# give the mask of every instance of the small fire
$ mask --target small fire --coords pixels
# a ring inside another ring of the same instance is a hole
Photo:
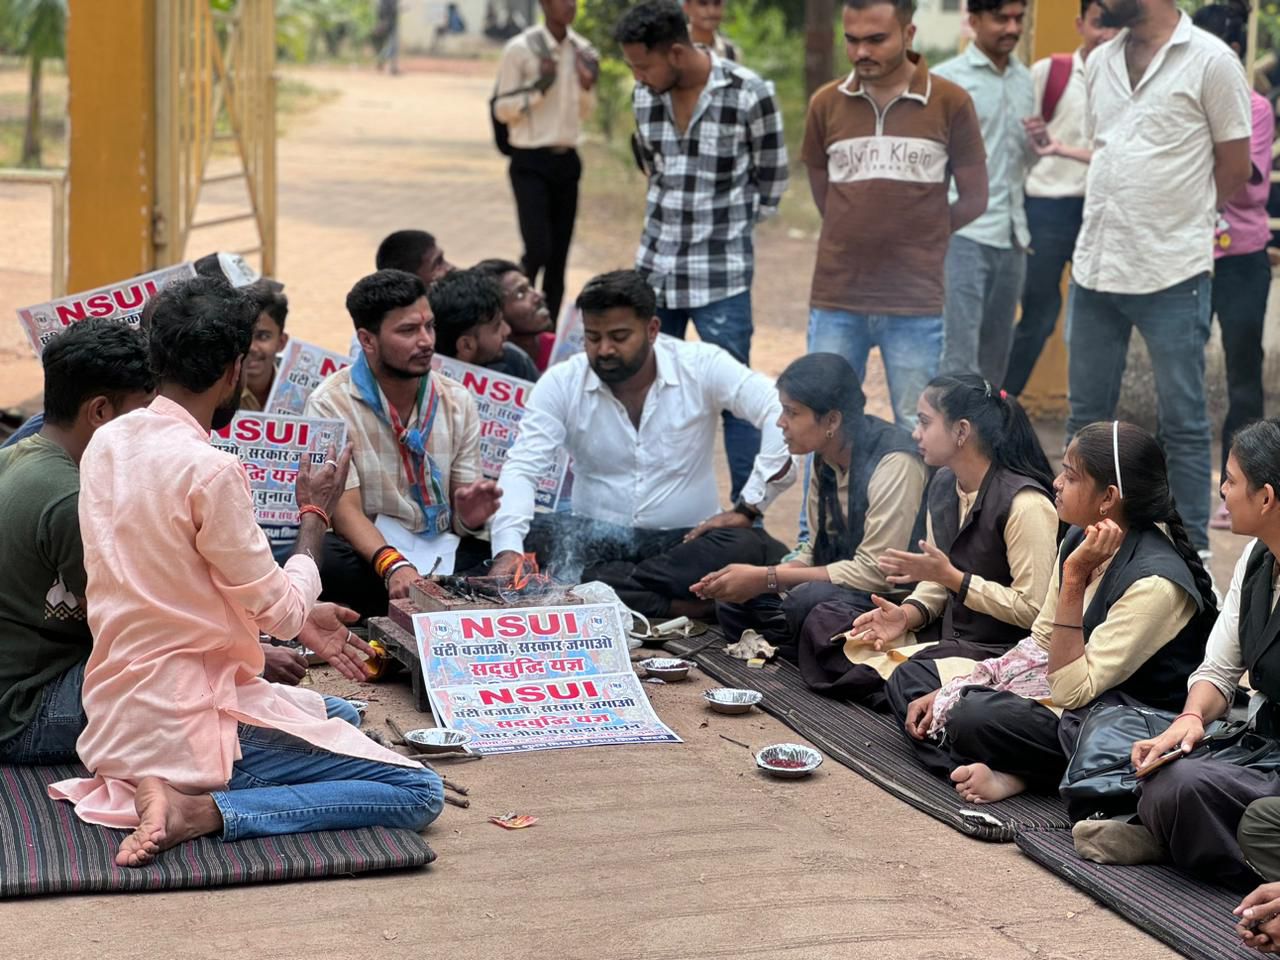
[[[548,575],[540,572],[536,556],[533,552],[522,554],[512,575],[511,588],[517,591],[523,591],[530,587],[543,588],[550,585],[550,579]]]

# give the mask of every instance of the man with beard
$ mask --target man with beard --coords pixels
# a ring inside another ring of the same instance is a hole
[[[355,455],[344,493],[333,515],[333,534],[326,539],[322,576],[326,599],[345,603],[366,616],[385,616],[388,600],[407,597],[410,584],[442,558],[439,573],[468,568],[488,555],[487,545],[475,539],[499,504],[500,492],[494,482],[481,479],[479,451],[480,427],[474,400],[461,384],[431,371],[436,342],[434,319],[421,278],[398,270],[381,270],[358,281],[345,300],[362,351],[352,366],[328,377],[307,400],[306,415],[345,421]]]
[[[561,581],[603,580],[613,586],[629,607],[651,617],[705,614],[713,604],[696,599],[687,588],[710,572],[735,561],[763,566],[779,562],[787,549],[754,524],[777,493],[795,477],[777,420],[782,409],[770,380],[750,371],[719,347],[661,336],[654,292],[640,272],[620,270],[591,279],[577,300],[585,330],[585,351],[549,369],[530,392],[518,437],[502,469],[503,504],[492,522],[493,574],[510,574],[527,548]],[[730,511],[718,513],[713,451],[719,415],[725,409],[762,431],[762,448],[738,502]],[[538,481],[551,473],[561,448],[574,458],[573,513],[533,515]]]
[[[1214,35],[1200,29],[1170,0],[1101,0],[1104,25],[1122,28],[1115,40],[1097,49],[1087,62],[1088,111],[1085,130],[1092,143],[1082,225],[1074,253],[1071,315],[1067,324],[1069,404],[1067,439],[1090,422],[1112,420],[1120,393],[1131,333],[1136,326],[1146,344],[1156,384],[1160,438],[1169,462],[1169,481],[1192,544],[1207,553],[1212,454],[1211,427],[1206,410],[1204,349],[1211,327],[1214,230],[1220,211],[1250,179],[1252,118],[1249,88],[1238,54]]]
[[[198,278],[169,286],[158,296],[150,336],[150,362],[160,388],[150,407],[117,418],[95,431],[82,455],[78,511],[83,540],[88,621],[95,641],[84,672],[83,700],[87,723],[76,750],[94,776],[52,784],[50,797],[75,802],[77,814],[87,822],[134,831],[121,842],[115,864],[138,867],[187,838],[217,833],[223,840],[380,824],[421,829],[441,811],[440,778],[374,743],[355,729],[360,717],[346,701],[269,683],[259,676],[264,663],[258,634],[300,639],[351,680],[364,678],[362,658],[372,652],[348,630],[355,612],[315,601],[321,587],[316,564],[328,520],[342,491],[351,456],[349,447],[314,468],[305,457],[299,468],[295,491],[302,515],[295,554],[281,569],[254,519],[249,485],[238,459],[211,446],[209,432],[229,424],[238,407],[256,308],[252,301],[217,278]]]
[[[635,266],[656,290],[663,333],[682,339],[691,320],[701,340],[722,347],[743,365],[748,365],[753,327],[751,293],[754,265],[753,231],[756,223],[775,214],[788,184],[789,172],[782,117],[771,82],[692,43],[683,12],[675,0],[648,0],[627,10],[613,33],[635,78],[633,106],[637,124],[637,149],[649,178],[646,217]],[[725,413],[724,430],[734,498],[748,481],[761,440],[756,428]]]
[[[825,85],[811,98],[802,153],[813,197],[823,220],[811,289],[808,351],[836,353],[846,358],[862,380],[871,347],[879,346],[897,425],[912,429],[918,398],[937,370],[943,339],[944,263],[950,234],[980,216],[987,202],[987,176],[981,132],[971,97],[956,84],[932,75],[923,57],[909,49],[916,34],[912,0],[844,0],[843,22],[847,55],[854,69],[848,76]],[[957,188],[955,202],[949,202],[948,187],[952,177]]]
[[[971,95],[977,111],[987,155],[988,201],[985,213],[956,232],[950,242],[946,260],[943,352],[939,370],[943,374],[978,374],[994,384],[1002,384],[1007,368],[1017,307],[1021,295],[1030,239],[1024,207],[1024,183],[1036,155],[1025,135],[1021,122],[1035,111],[1034,88],[1030,72],[1013,54],[1023,32],[1027,4],[1022,0],[968,0],[968,17],[975,39],[964,52],[936,68],[935,74],[957,83]]]
[[[510,261],[499,259],[488,259],[476,264],[474,269],[490,276],[499,283],[503,296],[503,315],[510,329],[509,342],[524,351],[532,360],[538,373],[546,370],[556,338],[554,330],[555,322],[547,307],[544,295],[533,286],[518,265]]]

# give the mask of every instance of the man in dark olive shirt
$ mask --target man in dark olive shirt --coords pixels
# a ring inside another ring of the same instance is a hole
[[[155,389],[144,334],[114,320],[88,320],[75,325],[53,340],[42,354],[45,377],[45,418],[41,431],[0,452],[0,580],[0,763],[52,763],[75,758],[75,742],[84,725],[80,694],[84,668],[92,643],[83,601],[86,584],[78,517],[79,459],[96,428],[149,402]]]

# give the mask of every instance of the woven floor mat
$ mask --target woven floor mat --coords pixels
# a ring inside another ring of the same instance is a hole
[[[723,652],[723,635],[704,648],[712,635],[668,642],[665,648],[680,656],[691,655],[706,673],[727,686],[753,689],[765,694],[761,707],[834,758],[903,801],[966,834],[991,842],[1011,842],[1020,831],[1070,828],[1064,804],[1055,796],[1022,795],[1003,802],[976,807],[962,800],[949,783],[934,776],[919,763],[893,719],[860,706],[831,699],[809,690],[795,666],[782,661],[756,670]]]
[[[1101,865],[1080,859],[1075,853],[1072,838],[1067,830],[1025,832],[1016,839],[1017,846],[1026,855],[1121,916],[1192,960],[1234,960],[1261,956],[1243,945],[1234,932],[1233,910],[1242,897],[1221,888],[1202,884],[1169,866],[1155,865],[1125,866]]]
[[[180,845],[159,855],[152,864],[139,868],[121,868],[114,864],[114,855],[126,832],[87,824],[77,818],[71,804],[48,799],[46,789],[50,782],[89,775],[82,766],[71,765],[35,767],[0,766],[0,898],[27,895],[170,890],[359,874],[374,871],[423,867],[436,856],[417,832],[372,827],[348,831],[318,832],[224,843],[216,838],[203,838]]]

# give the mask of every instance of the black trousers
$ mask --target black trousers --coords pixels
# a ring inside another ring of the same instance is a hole
[[[1257,800],[1280,796],[1280,774],[1203,758],[1191,758],[1171,763],[1140,784],[1138,811],[1141,821],[1167,848],[1175,865],[1202,879],[1245,890],[1257,885],[1260,879],[1242,849],[1240,841],[1257,843],[1256,831],[1243,830],[1245,812]],[[1270,836],[1272,850],[1280,839],[1280,832]]]
[[[628,528],[569,514],[542,514],[535,518],[525,539],[525,549],[536,554],[540,564],[561,582],[586,582],[597,580],[610,585],[630,608],[650,618],[668,616],[672,600],[697,601],[688,589],[705,575],[730,563],[765,565],[778,563],[788,548],[758,528],[714,530],[686,544],[682,541],[689,528],[666,530]]]
[[[939,776],[948,777],[957,766],[983,762],[994,770],[1020,777],[1032,792],[1056,793],[1079,730],[1079,720],[1070,712],[1062,723],[1054,712],[1035,701],[1005,692],[976,686],[966,690],[949,714],[943,741],[917,740],[906,734],[905,722],[909,705],[914,700],[941,687],[940,676],[935,663],[927,660],[909,660],[894,671],[887,684],[886,691],[891,711],[898,721],[903,735],[924,765]]]
[[[519,225],[525,248],[522,264],[531,284],[536,284],[540,273],[542,287],[551,316],[558,319],[565,288],[565,273],[576,218],[581,162],[576,150],[557,152],[549,148],[527,150],[515,148],[511,158],[509,173],[517,208]]]
[[[1228,408],[1222,428],[1222,461],[1225,465],[1233,434],[1240,428],[1264,416],[1263,369],[1263,331],[1271,279],[1270,261],[1265,251],[1216,259],[1212,287],[1212,308],[1221,328],[1228,389]]]
[[[869,596],[861,592],[827,582],[814,581],[799,585],[782,595],[763,594],[743,603],[717,603],[716,610],[718,622],[731,641],[736,642],[746,629],[754,629],[772,645],[779,647],[779,656],[797,663],[797,640],[807,619],[816,607],[829,601],[842,601],[864,597],[867,603],[871,603]]]
[[[326,534],[320,566],[322,589],[320,600],[335,602],[355,610],[364,618],[387,616],[389,597],[382,580],[376,574],[370,564],[360,557],[348,542],[336,534],[331,532]],[[457,551],[454,568],[457,573],[465,573],[475,568],[488,559],[490,550],[488,542],[469,537],[462,537]]]

